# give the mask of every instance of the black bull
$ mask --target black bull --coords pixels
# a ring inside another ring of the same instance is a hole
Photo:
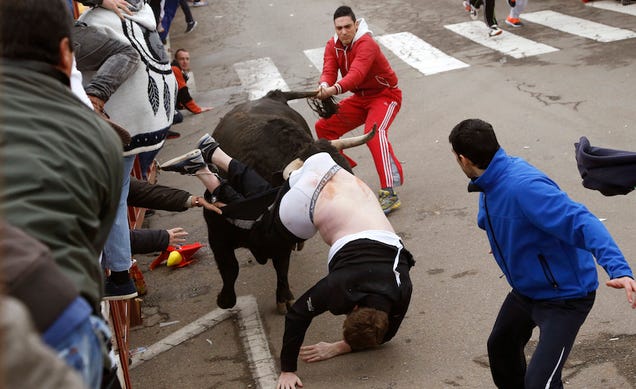
[[[253,168],[264,178],[275,186],[274,173],[279,172],[290,162],[296,158],[299,150],[315,141],[304,118],[287,104],[289,100],[312,97],[316,92],[283,92],[276,90],[259,99],[239,104],[223,117],[212,134],[227,154]],[[234,285],[239,273],[239,266],[234,250],[240,247],[248,247],[249,230],[234,226],[225,217],[204,209],[204,215],[208,229],[209,243],[223,281],[223,287],[217,298],[217,305],[222,308],[232,308],[236,302]],[[276,299],[278,312],[284,314],[295,298],[289,287],[288,277],[289,261],[293,245],[280,241],[271,257],[277,276]]]

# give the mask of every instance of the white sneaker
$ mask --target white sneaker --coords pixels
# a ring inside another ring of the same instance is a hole
[[[490,27],[489,36],[489,37],[493,37],[502,34],[503,30],[501,30],[497,25],[493,25]]]

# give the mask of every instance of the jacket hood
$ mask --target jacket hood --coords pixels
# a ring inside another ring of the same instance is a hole
[[[127,1],[129,10],[133,12],[137,12],[142,9],[145,2],[144,0],[125,0]]]
[[[575,144],[575,153],[578,169],[582,179],[582,183],[585,188],[600,191],[604,196],[624,195],[632,191],[636,188],[636,152],[604,148],[591,146],[589,140],[585,137],[581,137],[579,142]]]
[[[358,20],[357,18],[358,25],[358,29],[351,44],[355,43],[356,41],[364,35],[368,33],[369,35],[373,35],[373,33],[369,28],[367,23],[364,18],[359,18]],[[334,35],[334,43],[338,43],[338,36],[336,32]]]
[[[144,3],[137,0],[127,0],[130,5],[129,8],[133,13],[132,15],[124,14],[124,17],[133,21],[137,23],[145,28],[150,31],[155,31],[157,27],[154,15],[149,5]]]

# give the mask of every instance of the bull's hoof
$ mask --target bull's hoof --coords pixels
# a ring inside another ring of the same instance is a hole
[[[286,315],[287,313],[287,304],[284,302],[280,302],[276,304],[277,306],[277,312],[281,315]]]
[[[236,295],[233,289],[231,290],[223,290],[218,294],[217,299],[217,304],[220,308],[224,309],[228,309],[234,307],[236,304]]]
[[[277,302],[277,312],[282,315],[286,315],[288,311],[289,308],[295,303],[295,299],[291,299],[283,302]]]

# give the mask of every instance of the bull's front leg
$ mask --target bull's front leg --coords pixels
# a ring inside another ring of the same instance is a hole
[[[220,308],[227,309],[234,307],[236,303],[236,295],[234,285],[239,273],[239,265],[233,249],[232,248],[226,249],[214,248],[213,251],[216,264],[222,278],[223,284],[222,290],[217,297],[217,304]]]
[[[272,262],[276,271],[277,280],[276,297],[277,309],[278,313],[284,315],[287,313],[287,309],[294,303],[294,296],[289,287],[288,275],[291,250],[289,250],[285,253],[281,253],[272,257]]]

